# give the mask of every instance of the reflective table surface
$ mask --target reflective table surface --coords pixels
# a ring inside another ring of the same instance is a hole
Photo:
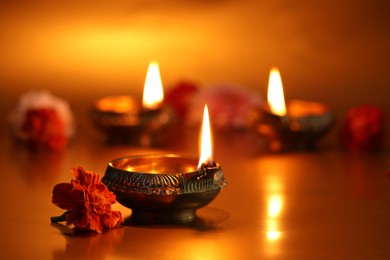
[[[69,229],[62,225],[50,223],[50,217],[60,215],[63,211],[51,203],[53,185],[62,182],[69,182],[72,177],[70,169],[78,164],[103,176],[109,160],[123,156],[156,153],[180,153],[194,155],[198,153],[197,130],[174,134],[163,148],[144,148],[122,145],[107,145],[93,129],[78,134],[65,151],[60,153],[34,153],[12,140],[7,132],[2,133],[0,141],[2,171],[0,189],[3,201],[0,217],[0,250],[2,259],[315,259],[388,259],[390,255],[390,177],[388,173],[390,157],[388,152],[373,154],[350,154],[331,147],[316,151],[273,154],[261,153],[257,138],[244,133],[215,133],[215,158],[221,165],[228,185],[211,204],[197,211],[197,219],[190,225],[164,225],[146,226],[126,225],[100,234],[88,233],[81,235],[72,235]],[[113,209],[120,210],[127,219],[132,211],[116,203]]]

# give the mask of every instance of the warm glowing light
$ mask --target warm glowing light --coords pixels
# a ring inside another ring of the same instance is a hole
[[[282,221],[283,223],[282,215],[285,202],[283,174],[282,173],[286,170],[285,165],[281,165],[276,158],[267,160],[267,163],[261,162],[261,170],[269,173],[261,182],[264,188],[265,192],[266,203],[263,211],[265,220],[261,235],[265,235],[266,247],[266,254],[273,256],[279,255],[281,252],[280,241],[283,236]]]
[[[283,199],[282,195],[278,194],[274,194],[269,196],[268,201],[267,222],[267,233],[266,231],[267,240],[271,241],[275,241],[279,239],[280,238],[282,233],[279,229],[279,218],[282,210],[283,204]]]
[[[283,204],[283,200],[282,196],[278,194],[274,194],[274,195],[269,196],[268,201],[267,222],[267,240],[271,241],[275,241],[279,239],[282,234],[279,229],[279,217],[282,210]]]
[[[209,114],[207,105],[205,105],[204,110],[203,117],[203,121],[201,130],[200,145],[200,159],[198,165],[199,169],[202,164],[202,163],[211,162],[212,160],[212,146],[211,129],[210,125]]]
[[[267,231],[266,235],[268,240],[273,241],[278,240],[280,238],[281,234],[281,232],[280,231],[272,230],[271,231]]]
[[[278,69],[276,68],[272,68],[270,74],[268,88],[268,94],[267,96],[270,107],[272,113],[277,115],[279,116],[283,116],[287,114],[286,108],[281,77]]]
[[[164,97],[163,88],[161,79],[158,64],[155,62],[151,62],[148,68],[147,74],[144,87],[143,98],[143,108],[148,109],[155,109],[159,108],[159,107],[163,101]]]
[[[274,195],[269,198],[268,207],[268,217],[273,218],[274,218],[278,217],[282,209],[282,200],[281,196],[275,195]]]
[[[131,112],[136,113],[138,112],[138,107],[136,103],[131,97],[127,96],[111,96],[113,97],[108,97],[98,100],[95,107],[101,111],[105,111],[121,113],[127,113]]]
[[[125,168],[125,171],[132,172],[136,171],[135,170],[135,168],[130,166],[129,166]]]

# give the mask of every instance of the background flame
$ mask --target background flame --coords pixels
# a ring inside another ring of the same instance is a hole
[[[283,89],[281,78],[279,71],[277,68],[272,68],[270,74],[269,78],[268,91],[268,96],[267,96],[270,107],[272,113],[277,115],[282,116],[286,115],[286,108]]]
[[[148,69],[145,82],[143,96],[143,107],[147,109],[157,109],[160,105],[162,102],[164,98],[163,88],[158,65],[156,62],[151,62],[148,68]]]

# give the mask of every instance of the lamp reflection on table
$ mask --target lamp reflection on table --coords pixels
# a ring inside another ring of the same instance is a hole
[[[282,210],[283,204],[283,199],[281,195],[277,194],[278,195],[270,195],[268,199],[268,212],[267,217],[268,215],[267,224],[267,230],[266,237],[267,235],[267,240],[272,241],[274,241],[280,238],[281,234],[279,230],[278,223],[278,217],[280,214]]]
[[[266,202],[267,200],[267,210],[265,218],[266,242],[266,252],[270,255],[274,255],[278,253],[278,243],[277,243],[282,236],[280,221],[280,217],[283,210],[284,200],[283,189],[283,185],[278,175],[269,175],[265,180]]]
[[[86,232],[81,235],[77,236],[67,227],[60,224],[52,224],[52,226],[60,230],[66,242],[64,249],[60,249],[52,251],[52,258],[56,260],[65,259],[105,259],[109,255],[113,253],[113,251],[117,250],[123,238],[125,231],[123,228],[116,228],[104,233],[105,234],[99,234],[91,232]]]

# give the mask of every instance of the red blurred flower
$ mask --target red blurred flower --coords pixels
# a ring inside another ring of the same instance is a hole
[[[101,181],[99,175],[93,172],[86,171],[81,167],[79,166],[71,169],[76,179],[72,179],[70,183],[61,183],[56,185],[53,190],[52,202],[59,207],[68,211],[66,213],[66,225],[74,225],[76,229],[87,230],[94,230],[99,233],[102,233],[102,229],[108,228],[112,228],[124,222],[120,211],[112,211],[111,207],[116,201],[116,197]],[[62,221],[62,219],[59,220],[54,222]]]
[[[186,117],[188,112],[192,97],[196,94],[198,90],[198,86],[196,84],[189,82],[184,81],[177,84],[173,87],[167,91],[165,98],[165,102],[173,107],[173,108],[177,114],[180,120],[185,120]]]
[[[374,106],[366,105],[355,107],[349,110],[346,118],[343,123],[341,130],[341,143],[344,148],[353,151],[370,151],[379,149],[383,146],[384,136],[384,124],[385,118],[384,114],[382,110]]]
[[[33,148],[37,148],[41,147],[47,149],[55,151],[63,149],[67,145],[68,141],[65,131],[65,125],[63,121],[59,116],[55,109],[49,108],[39,108],[35,109],[27,109],[24,120],[21,126],[21,132],[25,139]]]
[[[19,99],[18,105],[13,109],[9,115],[9,122],[12,128],[13,135],[19,140],[28,143],[33,149],[44,149],[54,151],[60,150],[66,147],[69,139],[73,136],[75,131],[73,115],[68,103],[66,100],[59,98],[46,91],[34,91],[32,90],[22,95]]]

